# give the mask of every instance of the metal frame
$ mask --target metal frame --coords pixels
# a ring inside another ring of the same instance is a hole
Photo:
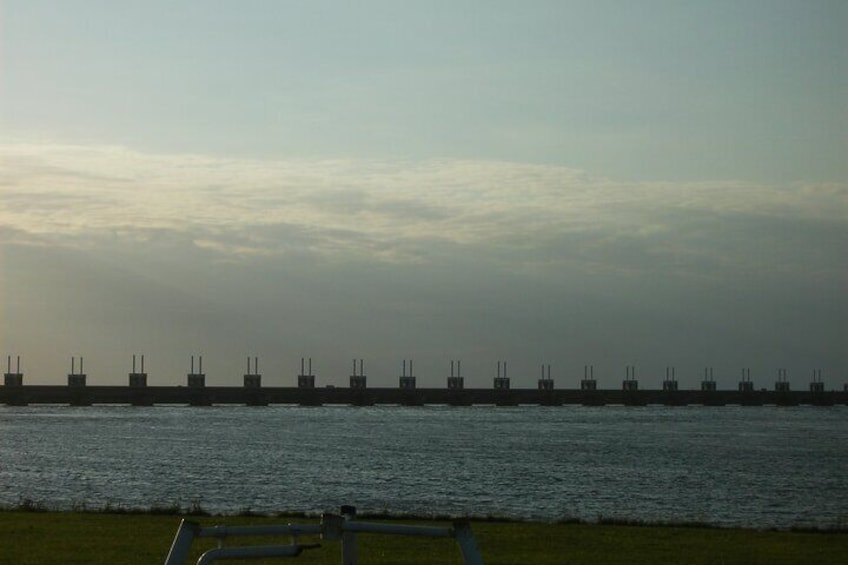
[[[465,520],[454,521],[451,527],[433,527],[356,521],[356,508],[342,505],[340,514],[322,513],[320,524],[298,524],[243,526],[219,526],[203,527],[194,522],[182,519],[164,565],[186,565],[193,541],[197,538],[217,538],[220,546],[207,551],[200,556],[196,565],[207,565],[219,560],[297,557],[306,549],[318,548],[321,544],[298,544],[297,537],[303,535],[318,535],[324,540],[342,542],[342,565],[358,565],[358,533],[366,533],[435,538],[454,538],[459,546],[465,565],[483,565],[483,561],[469,522]],[[292,543],[285,545],[223,547],[224,540],[231,537],[246,536],[276,536],[287,535],[292,536]]]

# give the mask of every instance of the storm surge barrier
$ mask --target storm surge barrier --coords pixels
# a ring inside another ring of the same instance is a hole
[[[164,565],[183,565],[188,564],[194,541],[200,538],[212,538],[218,541],[218,547],[205,551],[195,563],[205,565],[221,560],[283,558],[298,557],[303,551],[321,548],[320,543],[300,543],[299,537],[305,536],[322,540],[341,542],[341,564],[346,565],[359,565],[358,534],[371,534],[394,535],[430,538],[451,538],[456,540],[465,565],[482,565],[483,561],[469,522],[464,520],[454,521],[450,527],[439,527],[357,521],[354,506],[342,506],[340,514],[324,513],[319,524],[295,524],[240,526],[204,526],[185,520],[181,521]],[[225,540],[237,537],[269,537],[290,536],[292,541],[287,544],[263,545],[242,545],[224,546]]]
[[[839,390],[826,391],[820,370],[814,369],[807,390],[792,390],[786,369],[780,369],[773,388],[754,387],[750,368],[744,368],[736,389],[719,390],[711,367],[706,367],[699,389],[683,390],[675,376],[675,366],[667,367],[661,390],[644,389],[636,377],[636,367],[628,364],[620,389],[600,389],[594,375],[594,365],[586,365],[579,389],[557,388],[551,374],[551,365],[542,364],[536,389],[515,388],[507,373],[507,361],[498,361],[491,388],[466,388],[460,360],[452,360],[445,388],[422,388],[413,371],[413,359],[404,360],[397,387],[370,387],[362,359],[354,359],[348,387],[330,385],[316,386],[317,377],[312,371],[312,359],[302,358],[296,386],[264,386],[258,367],[258,357],[247,357],[247,371],[243,376],[243,386],[207,386],[202,357],[192,355],[185,386],[150,386],[144,367],[144,355],[141,355],[141,372],[136,372],[136,354],[132,358],[132,371],[128,376],[128,386],[92,386],[83,370],[83,358],[79,357],[79,372],[76,371],[76,357],[71,357],[71,369],[66,386],[25,384],[18,355],[14,373],[10,354],[0,393],[0,405],[63,404],[82,406],[97,404],[126,404],[149,407],[155,404],[186,404],[194,406],[208,406],[218,404],[240,404],[252,406],[283,404],[314,406],[333,404],[368,406],[379,404],[412,406],[433,405],[467,406],[474,405],[519,406],[524,405],[559,406],[569,404],[594,406],[611,405],[643,406],[650,404],[679,406],[688,405],[800,405],[829,406],[848,403],[848,382]]]

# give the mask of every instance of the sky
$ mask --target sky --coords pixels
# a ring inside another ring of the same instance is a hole
[[[25,384],[65,384],[72,357],[84,357],[89,385],[126,384],[133,354],[144,354],[150,385],[185,384],[191,356],[203,355],[208,385],[240,385],[247,357],[257,356],[264,386],[294,386],[302,357],[311,357],[318,385],[347,386],[353,359],[363,359],[369,386],[396,386],[403,360],[413,359],[420,387],[444,387],[452,360],[461,360],[467,387],[490,387],[499,361],[506,362],[513,387],[534,387],[542,365],[550,365],[556,388],[576,388],[588,364],[602,388],[617,388],[631,365],[644,388],[659,388],[669,366],[684,388],[696,387],[709,366],[720,388],[734,388],[744,367],[757,385],[770,388],[784,368],[794,389],[806,389],[813,370],[821,370],[827,390],[848,383],[848,39],[848,3],[839,1],[438,1],[195,1],[3,0],[0,12],[0,354],[20,357]]]

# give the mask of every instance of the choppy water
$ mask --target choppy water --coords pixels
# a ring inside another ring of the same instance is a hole
[[[0,505],[16,505],[26,498],[54,508],[199,504],[209,511],[230,513],[248,509],[265,512],[335,510],[341,504],[354,504],[362,511],[554,519],[607,517],[665,521],[704,521],[718,524],[762,527],[799,525],[829,527],[848,524],[848,407],[549,407],[263,407],[119,407],[0,407]]]

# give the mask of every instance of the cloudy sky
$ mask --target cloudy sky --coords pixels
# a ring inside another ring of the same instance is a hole
[[[657,388],[670,365],[684,387],[695,387],[709,365],[722,389],[735,387],[741,367],[749,367],[756,386],[770,386],[785,367],[794,388],[806,388],[812,369],[821,369],[828,389],[848,382],[848,11],[845,1],[431,1],[114,1],[4,0],[0,13],[0,353],[21,357],[27,384],[65,383],[72,356],[84,356],[90,384],[125,384],[133,353],[145,355],[151,384],[184,384],[191,355],[203,355],[208,384],[240,384],[247,356],[258,356],[265,386],[293,386],[302,356],[312,357],[318,384],[346,385],[353,358],[363,358],[370,385],[395,387],[403,359],[414,359],[420,386],[444,387],[452,359],[461,359],[467,385],[489,387],[499,359],[507,362],[514,387],[534,387],[540,364],[550,364],[557,388],[575,387],[589,363],[603,387],[618,387],[629,364],[646,388]]]

